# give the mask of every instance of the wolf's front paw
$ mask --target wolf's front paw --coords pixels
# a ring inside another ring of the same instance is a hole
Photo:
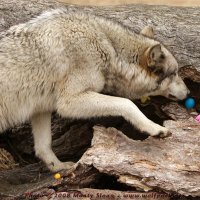
[[[71,169],[74,165],[76,163],[70,162],[58,162],[60,163],[52,164],[48,165],[48,168],[53,172],[57,172],[63,170],[67,170]]]
[[[159,128],[154,134],[151,134],[151,136],[164,138],[164,137],[168,137],[172,135],[172,134],[167,128],[163,127]]]
[[[160,131],[158,135],[158,136],[162,138],[171,136],[173,134],[167,129],[164,131]]]

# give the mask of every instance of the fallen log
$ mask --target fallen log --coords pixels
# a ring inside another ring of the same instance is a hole
[[[74,170],[72,174],[79,174],[74,178],[68,173],[64,172],[62,181],[55,186],[55,181],[50,173],[47,173],[42,164],[26,165],[38,162],[34,155],[32,138],[29,124],[14,128],[9,130],[2,136],[0,136],[0,146],[11,152],[16,161],[20,164],[20,168],[0,172],[0,194],[20,198],[28,191],[40,191],[56,187],[55,191],[59,191],[70,188],[82,187],[90,187],[97,182],[102,175],[101,173],[117,177],[119,181],[131,186],[132,189],[126,187],[126,190],[134,190],[134,188],[139,188],[146,191],[152,189],[158,188],[162,191],[173,192],[185,195],[199,196],[199,178],[198,150],[199,128],[198,124],[191,119],[191,121],[179,121],[181,117],[188,120],[192,114],[181,108],[174,112],[174,105],[165,105],[166,101],[159,98],[152,101],[150,105],[141,109],[149,117],[158,123],[162,123],[165,120],[171,118],[178,120],[177,122],[167,122],[166,126],[172,129],[173,135],[172,137],[162,140],[150,138],[143,141],[133,141],[128,139],[115,129],[111,128],[100,128],[96,129],[93,140],[93,147],[85,153]],[[51,0],[21,0],[16,3],[14,0],[2,0],[0,3],[0,32],[4,31],[13,25],[24,22],[50,8],[55,8],[63,6],[70,10],[77,10],[82,9],[86,12],[91,12],[111,19],[123,24],[138,33],[145,25],[151,25],[154,27],[157,39],[161,41],[174,53],[181,67],[180,72],[181,76],[186,79],[186,83],[191,90],[191,95],[195,97],[197,101],[200,101],[199,93],[200,89],[199,85],[200,81],[200,39],[199,35],[200,25],[200,10],[197,8],[185,8],[161,6],[134,5],[110,7],[82,7],[64,4]],[[121,118],[109,118],[98,120],[79,121],[73,122],[62,119],[55,116],[52,123],[53,135],[53,148],[59,158],[66,161],[71,160],[77,161],[90,145],[92,134],[92,127],[96,124],[100,124],[106,127],[115,127],[132,137],[137,134],[137,139],[145,139],[147,137],[139,133]],[[105,147],[104,151],[109,150],[108,145],[115,141],[117,146],[112,146],[114,153],[115,147],[120,149],[121,157],[127,158],[122,169],[115,162],[119,161],[118,158],[112,157],[112,160],[107,159],[107,164],[114,162],[113,165],[106,166],[105,159],[102,154],[98,154],[101,148]],[[98,145],[104,135],[107,143],[103,145]],[[177,150],[177,146],[184,157],[178,157]],[[160,155],[154,159],[151,161],[152,155]],[[109,137],[110,131],[114,138]],[[187,152],[188,147],[193,152]],[[102,132],[102,136],[98,135],[98,132]],[[85,180],[82,184],[80,184],[80,180]],[[132,151],[130,158],[128,152]],[[77,137],[82,139],[77,142]],[[94,151],[95,147],[99,151]],[[188,157],[189,154],[194,157]],[[138,148],[133,147],[135,144]],[[168,115],[166,116],[163,111]]]
[[[161,6],[135,5],[108,7],[82,7],[69,5],[58,2],[54,0],[31,0],[27,2],[26,0],[21,0],[17,3],[13,0],[2,0],[0,3],[0,31],[4,31],[13,25],[24,22],[46,10],[51,8],[55,8],[63,6],[70,10],[75,10],[82,9],[87,12],[91,12],[117,21],[127,26],[138,33],[145,25],[152,25],[155,29],[156,38],[161,41],[174,53],[178,60],[181,67],[180,73],[184,78],[192,80],[190,81],[186,80],[187,85],[191,90],[191,95],[196,97],[196,98],[200,103],[200,98],[198,94],[200,93],[200,88],[198,83],[195,89],[192,87],[195,83],[194,82],[200,83],[200,69],[199,65],[200,61],[200,54],[199,49],[200,39],[198,31],[200,27],[200,15],[198,8],[185,8]],[[34,154],[31,133],[30,135],[31,129],[27,126],[23,126],[23,130],[18,127],[17,129],[9,131],[16,133],[12,138],[8,137],[10,144],[9,150],[15,153],[15,148],[19,149],[18,154],[14,156],[22,162],[27,157]],[[75,155],[76,157],[80,157],[81,153],[76,156],[76,153],[69,148],[65,150],[66,154]],[[66,123],[64,120],[58,125],[62,127],[62,133],[66,130]],[[89,131],[90,136],[87,140],[91,140],[91,131]],[[55,134],[55,139],[61,135]],[[65,159],[70,156],[60,156]],[[16,145],[19,141],[20,145]],[[23,145],[23,149],[19,147]],[[36,162],[35,158],[32,162]],[[57,133],[57,128],[54,132]],[[26,154],[21,157],[21,154]],[[23,142],[28,140],[30,142]],[[59,146],[57,152],[59,153]],[[53,123],[57,125],[57,122]]]
[[[82,157],[71,171],[62,172],[62,179],[58,181],[54,179],[52,174],[45,170],[41,170],[41,165],[29,165],[23,168],[15,169],[8,171],[0,172],[0,179],[3,184],[0,188],[0,193],[3,195],[18,197],[20,200],[28,194],[40,194],[42,191],[54,188],[56,192],[66,191],[70,189],[92,187],[99,187],[102,177],[105,177],[105,174],[114,178],[110,180],[122,183],[130,187],[125,188],[127,191],[140,190],[147,192],[152,191],[168,192],[165,194],[178,194],[188,196],[200,196],[200,169],[199,165],[200,139],[200,126],[192,117],[188,120],[166,121],[165,126],[169,128],[173,133],[171,137],[163,139],[150,137],[144,141],[130,139],[121,132],[114,128],[94,127],[94,136],[92,140],[91,148],[86,151]],[[106,188],[106,182],[104,179],[103,184]],[[120,188],[121,190],[124,186],[123,184]]]
[[[149,191],[155,188],[170,192],[175,192],[182,195],[200,196],[200,168],[199,164],[200,140],[200,125],[192,119],[188,121],[189,120],[173,122],[175,121],[166,121],[164,125],[172,131],[172,137],[161,139],[149,137],[149,138],[143,141],[135,141],[128,138],[122,133],[113,128],[95,127],[94,130],[94,136],[92,142],[92,147],[86,152],[78,163],[80,165],[92,166],[97,169],[102,173],[117,176],[118,181],[145,191]]]

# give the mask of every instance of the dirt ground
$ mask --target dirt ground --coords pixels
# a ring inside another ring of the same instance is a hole
[[[57,1],[64,2],[72,4],[89,5],[101,5],[99,6],[106,5],[114,5],[129,4],[133,3],[132,4],[136,3],[143,4],[160,5],[165,5],[182,6],[200,6],[200,0],[59,0]]]

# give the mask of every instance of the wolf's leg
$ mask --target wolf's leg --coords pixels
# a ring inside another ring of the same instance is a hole
[[[65,117],[82,118],[86,118],[104,116],[122,116],[134,126],[141,131],[147,133],[152,136],[157,136],[164,137],[170,135],[170,133],[167,128],[161,126],[153,122],[146,117],[138,108],[134,103],[127,99],[123,98],[110,96],[97,93],[93,92],[86,92],[73,97],[66,95],[66,100],[63,94],[59,99],[57,105],[57,109],[58,113]]]
[[[58,160],[58,159],[52,150],[51,147],[52,138],[51,133],[51,113],[41,113],[33,116],[31,120],[32,125],[32,129],[34,140],[34,146],[36,155],[44,162],[51,171],[56,172],[54,171],[59,171],[63,169],[69,169],[72,165],[72,163],[71,162],[67,163],[68,162],[65,163]]]

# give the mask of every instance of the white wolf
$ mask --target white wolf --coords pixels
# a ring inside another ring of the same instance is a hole
[[[141,96],[160,95],[171,98],[183,99],[187,96],[188,90],[182,79],[178,75],[178,65],[175,59],[172,55],[163,45],[151,38],[153,36],[151,28],[145,28],[140,35],[129,30],[123,26],[108,19],[79,11],[70,12],[64,9],[57,9],[49,11],[26,23],[11,27],[9,30],[0,35],[0,130],[1,132],[10,127],[30,119],[32,124],[32,128],[36,155],[45,162],[48,168],[53,171],[58,171],[62,169],[68,169],[71,163],[63,163],[58,160],[51,148],[51,113],[55,111],[64,117],[77,118],[88,118],[102,116],[122,116],[134,126],[140,130],[147,133],[152,136],[166,136],[170,133],[166,128],[154,123],[145,116],[130,99],[140,98]]]

